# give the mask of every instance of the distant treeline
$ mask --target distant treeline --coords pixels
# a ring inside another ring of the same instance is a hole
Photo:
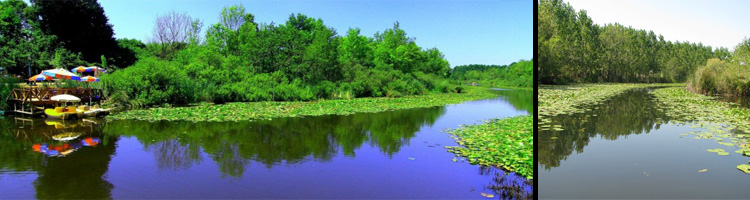
[[[288,101],[339,98],[370,97],[394,97],[423,94],[429,92],[461,92],[461,87],[450,84],[447,78],[451,69],[441,52],[434,48],[425,49],[416,45],[415,38],[409,37],[397,22],[391,27],[370,37],[361,35],[359,29],[350,29],[342,36],[322,21],[302,14],[292,14],[285,23],[257,23],[254,16],[240,6],[225,7],[220,14],[218,23],[209,26],[204,37],[197,34],[203,26],[202,22],[183,13],[174,12],[157,17],[153,40],[146,44],[136,40],[128,40],[122,44],[137,53],[138,60],[134,65],[102,77],[104,88],[109,91],[114,101],[138,105],[149,105],[166,103],[225,102],[265,101],[269,100]],[[173,24],[184,24],[174,28]]]
[[[665,41],[662,35],[656,35],[653,31],[639,30],[618,24],[608,24],[601,26],[594,23],[585,10],[575,11],[569,4],[559,0],[540,0],[538,16],[538,81],[544,84],[562,84],[572,82],[682,82],[688,79],[689,75],[699,66],[705,65],[708,58],[728,59],[730,53],[727,48],[713,49],[700,43],[679,42]]]
[[[527,87],[533,87],[533,81],[532,75],[533,69],[533,61],[520,60],[522,61],[512,63],[509,65],[486,65],[476,64],[457,66],[451,71],[451,77],[452,79],[464,82],[476,82],[481,85],[498,86]]]

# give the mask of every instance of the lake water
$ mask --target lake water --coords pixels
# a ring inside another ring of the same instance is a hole
[[[674,120],[669,119],[659,107],[653,95],[649,93],[650,89],[640,89],[630,91],[610,99],[600,105],[590,107],[586,113],[551,117],[553,125],[563,125],[564,131],[540,131],[538,135],[538,195],[540,199],[560,198],[565,199],[605,199],[618,198],[631,199],[642,198],[671,199],[675,198],[720,199],[726,198],[747,199],[750,193],[746,186],[750,181],[750,176],[736,169],[737,164],[747,164],[749,158],[734,152],[740,148],[721,145],[715,139],[695,139],[691,132],[704,132],[708,130],[689,123],[667,123]],[[707,151],[707,149],[723,148],[729,155],[723,156]]]
[[[505,173],[500,169],[479,167],[462,160],[452,161],[455,156],[443,147],[457,145],[445,130],[455,128],[462,124],[475,124],[487,119],[529,114],[533,108],[531,91],[514,91],[502,90],[498,98],[438,107],[383,112],[296,118],[282,118],[264,121],[207,123],[179,122],[154,122],[126,120],[108,122],[100,120],[56,121],[41,119],[26,119],[21,116],[5,116],[0,123],[0,198],[248,198],[484,198],[481,193],[494,194],[497,199],[532,192],[508,189]],[[52,139],[66,133],[74,133],[67,136],[73,140],[63,141]]]

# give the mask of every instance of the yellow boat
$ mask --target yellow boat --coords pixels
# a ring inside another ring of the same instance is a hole
[[[71,107],[66,108],[62,107],[57,107],[54,109],[45,109],[45,111],[44,111],[48,118],[55,119],[69,119],[76,118],[82,116],[83,112],[78,112],[75,108]]]
[[[72,132],[67,132],[65,133],[59,134],[52,136],[52,139],[60,141],[65,141],[72,140],[80,136],[82,134],[78,133]]]
[[[53,109],[45,109],[44,111],[48,118],[55,119],[67,119],[71,118],[69,113],[62,112],[61,109],[57,109],[60,107]]]

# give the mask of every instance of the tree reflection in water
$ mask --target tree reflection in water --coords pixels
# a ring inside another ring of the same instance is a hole
[[[107,134],[134,136],[150,150],[154,152],[160,169],[184,169],[202,160],[200,150],[208,154],[218,164],[223,175],[240,177],[251,160],[264,164],[268,168],[282,163],[291,164],[302,162],[310,158],[321,161],[328,161],[341,151],[345,156],[355,157],[355,150],[366,144],[377,148],[384,154],[390,157],[396,153],[413,138],[423,125],[431,125],[446,112],[444,107],[435,107],[375,113],[359,113],[345,116],[337,115],[275,119],[262,121],[196,123],[192,122],[154,122],[126,120],[109,122],[105,130]]]
[[[17,117],[0,120],[0,141],[0,171],[35,171],[39,177],[33,182],[36,192],[36,198],[43,199],[110,199],[113,185],[106,180],[104,175],[108,170],[109,163],[116,147],[117,137],[105,136],[101,134],[102,127],[100,122],[94,120],[56,121]],[[68,154],[49,157],[33,150],[32,146],[43,144],[51,146],[60,146],[81,143],[84,138],[98,138],[101,142],[91,146],[81,147]],[[54,141],[51,136],[65,132],[81,133],[81,137],[70,141]],[[82,188],[87,192],[81,192]]]
[[[492,175],[493,177],[492,181],[485,187],[497,194],[498,199],[534,199],[533,190],[533,180],[528,180],[521,176],[520,176],[513,172],[508,173],[504,171],[494,167],[486,167],[482,166],[484,167],[480,167],[480,175]]]
[[[599,137],[609,140],[616,140],[620,138],[625,138],[629,135],[647,133],[654,129],[659,129],[660,125],[669,121],[669,117],[659,108],[653,95],[649,93],[650,89],[634,89],[609,99],[599,105],[586,107],[591,111],[569,115],[561,115],[550,117],[551,121],[550,125],[561,125],[565,130],[557,131],[552,130],[544,131],[540,130],[537,135],[539,143],[536,147],[538,151],[538,162],[545,170],[549,170],[560,165],[561,161],[565,160],[574,152],[581,153],[592,137]]]

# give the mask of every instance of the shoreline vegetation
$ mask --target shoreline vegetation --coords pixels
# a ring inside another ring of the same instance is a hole
[[[472,87],[467,87],[463,93],[439,93],[407,96],[396,98],[381,97],[373,98],[356,98],[347,100],[343,99],[310,101],[304,102],[299,101],[289,102],[270,101],[262,102],[237,102],[222,104],[213,104],[203,103],[189,107],[166,107],[132,110],[115,113],[108,116],[106,120],[118,120],[129,119],[153,121],[162,120],[171,121],[175,120],[196,121],[230,121],[253,120],[265,120],[273,118],[284,117],[314,116],[335,114],[344,115],[360,112],[378,112],[403,109],[439,106],[460,103],[466,101],[491,98],[496,96],[488,88]]]
[[[491,119],[482,124],[463,126],[449,132],[461,147],[453,146],[447,146],[448,151],[465,158],[472,164],[477,164],[485,166],[492,166],[505,169],[509,172],[515,172],[528,179],[533,179],[533,149],[534,145],[533,140],[533,117],[530,115],[519,116],[499,119]]]

